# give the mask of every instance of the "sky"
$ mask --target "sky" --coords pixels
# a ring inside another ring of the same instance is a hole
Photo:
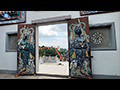
[[[68,50],[68,36],[67,27],[67,23],[63,23],[61,24],[57,24],[51,25],[41,26],[37,27],[39,28],[39,46],[44,46],[42,45],[49,47],[53,46],[54,47],[60,46],[60,48],[64,48]]]

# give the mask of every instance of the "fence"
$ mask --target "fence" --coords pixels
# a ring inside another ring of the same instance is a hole
[[[59,60],[57,56],[44,56],[39,58],[39,62],[40,64],[45,63],[55,63],[59,62]]]

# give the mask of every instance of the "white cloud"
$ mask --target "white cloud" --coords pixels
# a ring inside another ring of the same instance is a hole
[[[39,26],[39,37],[42,38],[51,37],[59,35],[57,33],[57,32],[52,30],[51,27],[53,26],[50,25],[48,26]]]
[[[67,24],[65,23],[62,24],[49,25],[45,26],[39,26],[39,38],[45,38],[54,37],[58,35],[58,34],[62,36],[65,36],[64,32],[65,34],[67,30]]]
[[[66,37],[68,36],[68,32],[63,32],[63,36]]]
[[[68,34],[67,29],[67,24],[56,24],[54,25],[40,26],[39,29],[39,45],[41,46],[45,45],[43,46],[50,46],[48,47],[53,46],[55,47],[60,46],[62,48],[66,48],[67,50],[68,46],[68,41],[67,37],[68,39],[67,34]]]

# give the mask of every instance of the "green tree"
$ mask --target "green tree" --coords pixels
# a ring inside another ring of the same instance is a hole
[[[45,49],[39,49],[39,56],[42,57],[43,55],[47,56],[51,55],[49,56],[56,56],[56,54],[59,59],[60,57],[57,53],[55,49],[56,48],[51,48],[53,49],[49,48],[49,49],[47,48]],[[61,49],[57,51],[62,55],[69,53],[67,52],[69,51],[63,48],[59,48]],[[39,48],[47,47],[46,46],[42,46],[40,47],[39,45]],[[52,47],[53,47],[53,46],[52,45]]]
[[[44,56],[50,56],[48,55],[52,56],[56,56],[57,54],[54,48],[52,49],[46,49],[45,53],[47,54]]]

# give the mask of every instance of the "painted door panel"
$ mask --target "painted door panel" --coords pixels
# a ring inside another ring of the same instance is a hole
[[[30,24],[22,24],[20,25],[19,23],[18,28],[18,42],[17,57],[17,70],[18,74],[34,74],[35,72],[35,26]]]
[[[91,77],[91,65],[90,50],[89,35],[89,30],[88,17],[83,17],[85,18],[78,18],[70,20],[68,20],[68,34],[69,50],[69,75],[72,77],[77,77],[86,78]]]

